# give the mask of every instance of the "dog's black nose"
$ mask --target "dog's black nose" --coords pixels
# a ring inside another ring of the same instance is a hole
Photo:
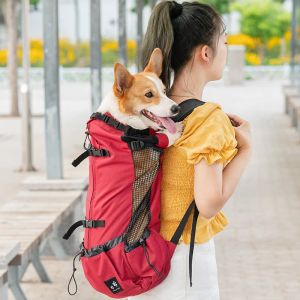
[[[178,105],[175,105],[171,106],[171,112],[174,114],[178,114],[180,111],[180,106]]]

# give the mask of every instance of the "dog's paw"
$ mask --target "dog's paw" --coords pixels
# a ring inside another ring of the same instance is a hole
[[[172,134],[167,130],[165,129],[158,132],[165,134],[166,135],[167,135],[169,141],[168,146],[168,147],[174,144],[175,142],[182,134],[184,127],[182,123],[183,122],[178,122],[176,123],[175,124],[176,128],[176,132],[173,134]]]

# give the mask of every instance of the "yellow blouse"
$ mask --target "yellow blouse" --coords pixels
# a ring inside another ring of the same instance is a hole
[[[170,241],[186,210],[191,202],[194,198],[194,165],[204,158],[209,166],[216,162],[223,162],[224,168],[238,152],[234,129],[228,117],[218,103],[208,102],[194,109],[192,113],[181,122],[184,124],[184,129],[181,137],[176,141],[174,145],[164,150],[162,169],[161,202],[161,210],[160,214],[161,226],[160,233],[165,239]],[[207,219],[199,214],[196,230],[195,243],[203,243],[207,241],[223,229],[228,224],[228,220],[221,210],[214,217]],[[192,214],[191,214],[179,242],[190,243],[190,236],[192,221]]]

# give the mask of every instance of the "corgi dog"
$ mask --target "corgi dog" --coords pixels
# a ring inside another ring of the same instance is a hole
[[[171,118],[179,113],[180,107],[171,99],[166,96],[164,84],[159,77],[162,71],[162,66],[163,56],[160,48],[155,48],[152,53],[149,62],[143,71],[133,75],[120,63],[114,63],[114,81],[112,89],[104,98],[97,110],[98,112],[103,113],[108,112],[118,121],[134,128],[142,130],[150,127],[157,132],[167,135],[169,142],[168,147],[172,145],[182,134],[183,126],[181,122],[175,123]]]

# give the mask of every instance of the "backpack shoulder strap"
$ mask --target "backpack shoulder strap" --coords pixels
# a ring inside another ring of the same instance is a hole
[[[183,120],[189,115],[192,113],[195,108],[206,103],[206,102],[201,100],[195,99],[191,98],[193,99],[188,99],[178,104],[180,106],[180,110],[179,114],[171,118],[174,122],[179,122]]]

